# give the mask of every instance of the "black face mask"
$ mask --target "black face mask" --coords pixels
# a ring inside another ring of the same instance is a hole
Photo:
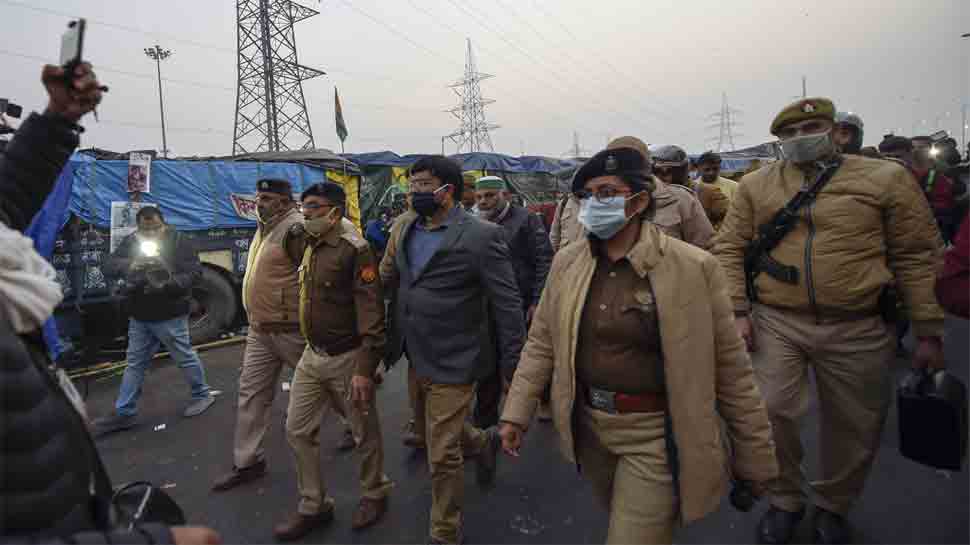
[[[431,217],[441,208],[441,204],[436,199],[437,193],[449,186],[445,185],[434,191],[428,192],[411,192],[411,204],[416,213],[425,217]]]

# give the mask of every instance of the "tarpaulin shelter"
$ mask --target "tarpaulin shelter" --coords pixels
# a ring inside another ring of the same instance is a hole
[[[356,164],[326,150],[308,150],[304,151],[259,153],[225,157],[199,157],[172,159],[154,159],[151,164],[151,193],[141,194],[141,201],[159,205],[168,222],[180,230],[197,230],[254,226],[254,200],[256,181],[262,178],[282,178],[292,183],[295,199],[306,187],[327,179],[343,186],[347,194],[347,213],[351,220],[360,225],[359,193],[361,184],[360,170]],[[128,163],[127,155],[97,150],[84,150],[73,155],[64,169],[74,178],[69,209],[86,223],[101,227],[110,226],[112,201],[129,201],[127,190]]]
[[[501,176],[509,185],[512,191],[522,196],[525,201],[531,203],[554,200],[560,193],[568,190],[568,177],[563,177],[562,172],[570,172],[579,166],[580,161],[534,156],[513,157],[495,153],[478,152],[453,155],[449,157],[458,162],[465,174],[475,178],[487,175]],[[365,220],[376,216],[379,207],[389,205],[394,193],[406,191],[407,169],[423,155],[409,155],[401,156],[389,151],[370,153],[343,155],[360,166],[364,180],[360,193],[360,202]]]

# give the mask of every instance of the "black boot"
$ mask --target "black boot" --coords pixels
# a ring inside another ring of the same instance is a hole
[[[791,512],[782,510],[772,505],[761,519],[757,529],[757,540],[758,544],[777,545],[789,544],[798,526],[804,515],[804,508],[797,512]]]
[[[851,537],[851,532],[846,518],[836,513],[831,512],[817,506],[815,517],[815,542],[819,544],[830,545],[841,545],[850,543]]]

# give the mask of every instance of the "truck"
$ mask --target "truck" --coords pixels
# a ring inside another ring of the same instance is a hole
[[[115,245],[134,228],[134,211],[143,206],[158,206],[168,222],[194,244],[203,267],[202,278],[193,289],[189,330],[194,344],[207,343],[246,323],[241,302],[241,288],[251,241],[255,232],[255,186],[260,178],[279,178],[291,181],[296,199],[307,186],[326,180],[342,184],[348,196],[348,217],[360,227],[359,195],[361,180],[358,165],[326,150],[317,150],[259,153],[227,157],[168,159],[153,158],[150,163],[145,191],[128,192],[129,155],[96,150],[83,150],[74,154],[60,175],[55,191],[65,191],[67,206],[58,214],[49,214],[42,219],[58,230],[49,256],[65,297],[55,312],[57,331],[65,345],[73,348],[73,366],[87,366],[104,358],[105,350],[116,351],[125,346],[128,320],[117,289],[119,279],[106,274],[104,267]]]

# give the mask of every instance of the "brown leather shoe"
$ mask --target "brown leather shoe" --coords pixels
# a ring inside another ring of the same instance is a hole
[[[331,507],[328,511],[314,515],[306,515],[298,513],[291,514],[286,521],[275,526],[273,531],[276,538],[281,541],[291,541],[299,539],[305,536],[315,529],[321,527],[326,526],[334,520],[334,511]]]
[[[358,509],[354,514],[352,520],[352,529],[359,530],[370,526],[378,522],[387,510],[387,497],[378,499],[362,498],[359,503]]]
[[[216,492],[226,491],[238,486],[265,476],[267,472],[267,467],[265,459],[251,466],[241,469],[234,466],[231,472],[218,479],[213,485],[212,490]]]

